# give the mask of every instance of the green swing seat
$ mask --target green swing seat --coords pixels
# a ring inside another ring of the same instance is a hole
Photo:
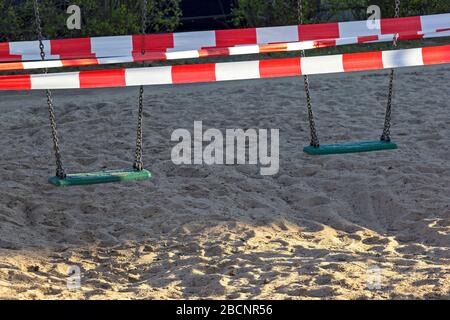
[[[379,141],[363,141],[361,142],[354,142],[335,144],[321,145],[318,147],[311,146],[307,146],[304,148],[304,152],[310,155],[324,155],[339,154],[356,153],[367,152],[396,149],[398,148],[397,144],[393,142]]]
[[[69,174],[63,179],[56,176],[48,178],[48,182],[58,187],[100,184],[116,182],[122,182],[151,179],[151,173],[146,170],[138,171],[140,170],[130,169],[109,170],[91,173],[85,173]]]

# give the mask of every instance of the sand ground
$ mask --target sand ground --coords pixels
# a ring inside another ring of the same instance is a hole
[[[450,165],[449,66],[401,69],[397,72],[393,135],[400,146],[400,150],[366,154],[312,157],[303,154],[302,147],[308,140],[305,101],[301,80],[297,78],[148,88],[145,109],[145,161],[155,178],[144,182],[58,189],[49,186],[45,181],[54,171],[44,92],[1,93],[0,242],[0,297],[16,299],[103,299],[250,298],[279,299],[330,299],[413,298],[450,299]],[[75,172],[128,166],[132,160],[137,106],[137,88],[54,92],[65,166]],[[321,140],[325,142],[378,138],[382,126],[388,79],[386,71],[378,72],[310,77]],[[176,166],[170,161],[171,133],[178,128],[191,129],[198,119],[208,128],[280,128],[280,172],[275,177],[261,177],[256,166]],[[69,290],[66,285],[68,267],[73,265],[81,267],[81,290]]]

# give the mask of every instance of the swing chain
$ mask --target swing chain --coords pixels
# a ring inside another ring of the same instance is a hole
[[[143,138],[143,133],[142,129],[143,121],[143,98],[144,90],[143,86],[140,86],[139,97],[138,123],[137,130],[136,146],[135,157],[135,162],[133,166],[134,170],[142,171],[143,169],[143,158],[142,154]]]
[[[395,7],[394,14],[394,18],[399,18],[400,16],[400,10],[401,0],[395,0]],[[398,35],[397,33],[394,37],[393,44],[394,47],[397,47],[397,43]]]
[[[55,113],[54,111],[52,93],[50,90],[46,90],[46,94],[48,107],[49,117],[54,150],[56,162],[56,176],[61,179],[65,179],[66,175],[63,167],[59,143]],[[43,62],[45,59],[45,54],[43,40],[43,35],[42,31],[38,0],[34,0],[34,8],[35,18],[36,30],[38,37],[40,51],[40,55]],[[46,73],[49,71],[45,68],[44,73]]]
[[[320,144],[318,136],[314,119],[314,116],[312,108],[309,79],[308,75],[304,75],[303,77],[307,103],[308,117],[310,129],[310,133],[311,137],[310,145],[314,147],[320,147]],[[298,3],[297,10],[297,15],[299,24],[302,25],[303,23],[303,5],[302,0],[298,0],[297,5]],[[305,58],[305,50],[300,50],[301,58]]]
[[[391,116],[392,104],[394,84],[394,78],[395,72],[392,68],[390,72],[389,82],[389,86],[387,106],[386,110],[384,127],[382,135],[380,139],[381,141],[390,142],[392,138],[390,137],[391,133],[390,131],[391,127]],[[400,8],[401,0],[395,0],[395,10],[394,17],[399,19],[400,12]],[[395,34],[393,40],[393,48],[395,49],[397,46],[397,36],[399,35]]]
[[[148,0],[142,0],[142,12],[141,29],[142,41],[141,54],[144,55],[145,55],[146,50],[145,49],[145,36],[147,28],[148,21],[147,20],[147,14]]]
[[[147,18],[147,14],[148,0],[143,0],[143,4],[142,25],[142,34],[145,35],[146,33],[147,23],[148,25]]]
[[[139,91],[139,99],[138,106],[139,104],[138,115],[138,121],[136,142],[135,157],[135,161],[133,167],[136,171],[141,171],[144,169],[143,158],[143,151],[142,153],[143,145],[143,106],[144,92],[144,88],[141,84]],[[142,45],[142,50],[141,54],[144,55],[145,51],[144,45],[145,41],[144,37],[145,37],[147,25],[147,11],[148,1],[144,0],[142,2],[142,40],[143,38]]]

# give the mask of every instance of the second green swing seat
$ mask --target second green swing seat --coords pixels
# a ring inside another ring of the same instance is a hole
[[[310,155],[321,155],[342,154],[355,153],[377,151],[397,149],[398,147],[396,143],[383,141],[377,140],[379,141],[371,141],[353,142],[334,144],[321,145],[318,147],[311,146],[307,146],[304,148],[304,152]]]
[[[122,182],[151,179],[151,173],[147,170],[142,170],[140,171],[132,168],[128,169],[110,170],[91,173],[85,173],[69,174],[63,179],[56,176],[48,178],[49,183],[59,187],[82,185],[88,185],[108,183],[117,182]]]

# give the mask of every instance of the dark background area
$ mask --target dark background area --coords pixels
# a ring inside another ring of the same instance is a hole
[[[185,31],[203,30],[214,29],[222,29],[231,27],[231,11],[232,7],[237,5],[238,0],[181,0],[181,7],[183,14],[180,27],[177,29]]]

